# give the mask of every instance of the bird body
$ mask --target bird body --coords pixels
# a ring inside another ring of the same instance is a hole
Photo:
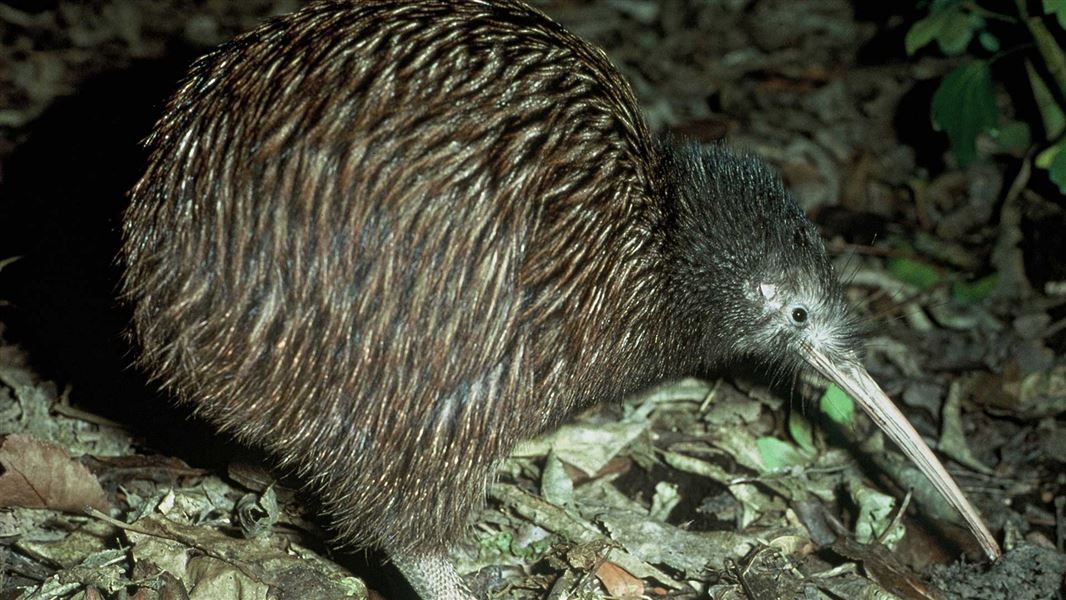
[[[127,292],[135,301],[136,331],[151,370],[209,419],[305,470],[338,516],[343,537],[361,545],[439,546],[460,532],[472,501],[480,497],[493,466],[521,438],[534,435],[583,407],[664,375],[674,357],[650,352],[652,327],[640,317],[659,314],[644,298],[660,298],[664,283],[654,262],[657,207],[648,200],[657,167],[647,159],[656,152],[628,90],[601,55],[539,15],[510,3],[323,3],[238,39],[198,63],[151,138],[151,166],[135,189],[126,220]],[[639,353],[649,374],[624,373],[618,367]]]
[[[196,63],[151,136],[148,170],[133,190],[124,223],[124,294],[134,307],[133,331],[146,370],[209,420],[300,471],[320,496],[343,541],[386,548],[405,567],[439,555],[462,534],[498,463],[520,441],[555,426],[582,408],[632,392],[668,377],[695,374],[747,357],[789,369],[804,364],[806,347],[855,364],[861,355],[855,329],[821,240],[770,169],[756,159],[719,145],[707,147],[650,134],[628,85],[600,52],[532,8],[513,1],[322,1],[238,37]]]

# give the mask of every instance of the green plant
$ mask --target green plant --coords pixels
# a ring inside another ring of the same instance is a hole
[[[1031,14],[1027,0],[1015,0],[1012,13],[996,12],[973,0],[933,0],[928,6],[928,14],[910,27],[905,39],[906,51],[910,55],[935,42],[942,54],[953,56],[971,53],[941,81],[933,97],[930,114],[934,127],[948,135],[952,152],[961,166],[970,163],[977,155],[976,139],[982,134],[988,135],[1005,151],[1026,151],[1032,144],[1033,130],[1039,128],[1043,142],[1034,162],[1039,167],[1048,171],[1051,180],[1066,194],[1066,115],[1063,108],[1066,101],[1066,57],[1052,30],[1053,26],[1066,30],[1066,0],[1040,0],[1041,14]],[[1025,67],[1029,88],[1007,90],[1016,106],[1024,93],[1039,112],[1028,121],[1009,119],[1002,114],[996,100],[993,64],[1004,59],[1018,61]],[[1006,49],[1002,48],[1000,38],[992,32],[997,29],[1011,33],[1009,37],[1029,40]],[[996,8],[1009,7],[1010,3],[998,2]]]

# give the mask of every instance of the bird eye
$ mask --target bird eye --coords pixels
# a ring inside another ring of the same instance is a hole
[[[808,313],[806,309],[801,306],[797,306],[792,309],[791,313],[791,317],[795,324],[802,324],[806,322],[808,317]]]

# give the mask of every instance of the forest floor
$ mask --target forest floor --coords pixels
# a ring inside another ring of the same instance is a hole
[[[491,597],[935,598],[1063,598],[1066,556],[1066,202],[1025,153],[987,151],[960,169],[928,116],[934,88],[955,62],[932,54],[908,57],[902,44],[909,20],[888,14],[859,14],[849,1],[550,0],[536,5],[608,54],[633,86],[653,128],[710,143],[723,138],[770,161],[819,228],[847,285],[848,298],[867,322],[867,368],[941,457],[1007,552],[997,564],[988,564],[972,536],[901,455],[867,420],[834,402],[816,379],[773,389],[757,374],[713,380],[682,380],[588,413],[556,433],[522,446],[505,465],[468,542],[454,553],[462,571]],[[140,145],[192,59],[264,19],[299,7],[295,0],[55,0],[0,2],[0,435],[0,598],[188,597],[193,598],[336,598],[388,594],[391,579],[378,573],[381,556],[331,553],[312,501],[254,464],[263,462],[172,405],[137,372],[122,334],[127,316],[116,297],[119,215],[146,159]]]

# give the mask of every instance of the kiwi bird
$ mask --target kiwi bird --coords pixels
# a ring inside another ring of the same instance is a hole
[[[720,145],[705,146],[651,134],[631,90],[604,54],[524,3],[509,1],[320,1],[240,36],[196,62],[147,141],[151,157],[124,216],[124,297],[133,305],[133,332],[144,368],[196,412],[246,443],[262,446],[306,478],[346,544],[384,548],[425,600],[453,600],[470,596],[444,554],[462,534],[498,464],[521,439],[535,436],[596,402],[618,398],[659,381],[752,360],[783,369],[814,369],[850,393],[965,517],[990,557],[999,555],[995,540],[940,463],[861,365],[860,339],[821,239],[771,170],[756,158]]]

